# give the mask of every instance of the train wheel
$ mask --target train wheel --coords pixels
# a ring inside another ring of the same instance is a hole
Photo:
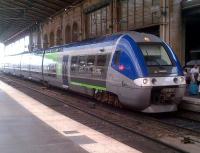
[[[43,84],[46,88],[50,89],[51,88],[50,84],[46,81],[44,81]]]
[[[96,91],[94,94],[94,98],[98,101],[100,102],[107,103],[116,107],[122,108],[122,105],[119,100],[117,96],[111,93],[106,92],[102,92]]]
[[[97,92],[95,95],[95,99],[98,101],[101,101],[102,99],[102,93],[101,92]]]
[[[117,107],[118,107],[118,99],[116,95],[114,101],[114,106]]]
[[[117,96],[115,96],[114,102],[114,106],[121,108],[122,108],[122,106]]]
[[[107,92],[103,92],[102,95],[102,100],[101,101],[105,103],[108,103],[109,95]]]
[[[114,104],[114,100],[115,98],[113,94],[109,93],[108,98],[108,104],[112,104],[113,105]]]

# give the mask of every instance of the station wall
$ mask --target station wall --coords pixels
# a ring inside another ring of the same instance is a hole
[[[181,14],[181,0],[84,0],[83,2],[65,9],[59,12],[55,15],[47,19],[47,20],[40,24],[38,29],[30,34],[31,35],[30,40],[34,47],[30,48],[33,50],[40,48],[45,48],[57,45],[68,43],[75,41],[80,40],[122,31],[128,31],[133,30],[137,31],[150,33],[155,34],[159,36],[165,41],[170,44],[175,51],[182,63],[184,63],[185,56],[183,44],[183,36]]]

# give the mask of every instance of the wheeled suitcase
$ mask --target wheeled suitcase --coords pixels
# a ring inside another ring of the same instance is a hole
[[[189,88],[189,94],[192,95],[197,95],[198,93],[198,87],[197,83],[190,83]]]

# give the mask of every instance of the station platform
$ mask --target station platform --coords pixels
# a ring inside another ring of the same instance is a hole
[[[85,153],[89,152],[94,153],[120,153],[124,152],[129,153],[139,153],[139,151],[126,145],[111,138],[88,127],[69,118],[61,114],[42,104],[38,101],[21,92],[10,86],[0,81],[0,148],[0,152],[3,153]]]
[[[195,95],[197,96],[184,96],[182,101],[180,105],[180,108],[187,110],[196,112],[200,112],[200,95]]]

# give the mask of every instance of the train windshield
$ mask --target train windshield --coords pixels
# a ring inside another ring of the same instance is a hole
[[[141,49],[145,59],[147,65],[150,66],[172,66],[172,63],[165,49],[162,45],[163,44],[139,44],[140,48]]]
[[[147,44],[139,44],[140,47],[144,56],[145,61],[148,67],[149,74],[153,76],[155,75],[156,76],[176,75],[177,73],[177,69],[175,65],[173,65],[171,60],[166,50],[165,51],[165,47],[158,43],[153,43],[149,44],[145,43]]]

